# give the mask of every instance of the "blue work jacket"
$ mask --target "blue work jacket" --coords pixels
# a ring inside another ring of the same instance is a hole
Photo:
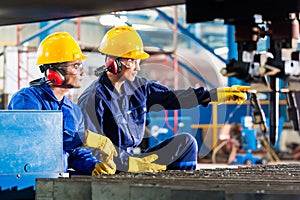
[[[202,87],[196,89],[192,88],[189,88],[185,90],[172,90],[154,81],[148,81],[146,78],[136,77],[133,82],[125,81],[123,85],[123,91],[122,95],[117,92],[105,73],[103,73],[100,77],[91,84],[82,94],[78,100],[78,104],[81,108],[83,113],[86,127],[95,132],[101,133],[110,138],[113,143],[118,147],[119,157],[115,159],[118,169],[124,170],[128,169],[128,156],[133,155],[133,149],[141,143],[144,135],[146,118],[146,113],[150,111],[173,110],[183,108],[191,108],[200,105],[207,106],[209,102],[203,103],[203,101],[208,99],[210,96],[208,91]]]
[[[61,110],[63,115],[63,147],[65,159],[65,171],[67,171],[67,168],[73,168],[77,174],[83,174],[91,175],[96,163],[100,162],[91,154],[90,150],[86,148],[82,148],[84,136],[84,130],[85,130],[83,118],[80,108],[65,96],[64,96],[62,100],[60,101],[55,97],[53,92],[50,87],[46,84],[41,84],[45,82],[45,80],[43,77],[40,81],[40,85],[23,88],[14,94],[11,99],[8,106],[8,110],[22,110],[26,109],[45,110]]]

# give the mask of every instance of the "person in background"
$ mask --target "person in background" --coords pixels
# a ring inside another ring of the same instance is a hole
[[[119,156],[114,159],[117,166],[117,171],[140,172],[155,172],[165,170],[196,170],[198,149],[196,140],[191,134],[185,133],[177,134],[163,141],[157,145],[144,150],[139,156],[134,155],[133,151],[142,141],[145,129],[146,115],[149,111],[172,110],[195,107],[199,105],[206,106],[212,101],[221,103],[231,100],[241,103],[247,98],[247,94],[248,86],[237,86],[213,89],[209,91],[205,87],[193,88],[189,88],[185,90],[173,90],[155,81],[150,81],[137,75],[141,68],[140,61],[150,56],[143,50],[143,42],[136,30],[130,26],[115,26],[107,32],[103,38],[99,48],[100,53],[106,56],[104,69],[96,72],[99,76],[81,95],[78,100],[78,104],[81,108],[83,113],[86,127],[94,132],[103,134],[109,138],[116,147]]]
[[[70,173],[83,175],[114,174],[116,170],[112,157],[118,155],[113,145],[109,139],[85,129],[84,125],[83,116],[79,107],[75,104],[66,96],[72,88],[77,88],[81,87],[81,83],[84,73],[82,66],[82,62],[87,58],[82,52],[78,44],[72,36],[66,32],[56,32],[46,37],[40,44],[37,51],[37,60],[36,64],[39,65],[40,70],[46,77],[31,81],[29,87],[23,88],[14,94],[11,99],[8,106],[8,110],[24,110],[28,109],[41,110],[61,110],[63,117],[63,151],[65,163],[65,172],[71,169]],[[104,156],[102,162],[91,154],[91,148],[96,148],[100,150]]]

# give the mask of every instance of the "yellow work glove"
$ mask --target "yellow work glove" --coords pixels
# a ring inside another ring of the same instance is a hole
[[[162,165],[154,163],[153,162],[158,159],[158,155],[157,154],[153,154],[143,158],[129,157],[129,165],[128,172],[157,172],[166,170],[166,165]]]
[[[95,133],[89,130],[86,130],[86,145],[91,148],[97,148],[103,154],[111,158],[114,156],[118,156],[118,154],[113,144],[109,138],[100,134]]]
[[[234,101],[238,104],[242,104],[247,98],[247,92],[250,88],[250,86],[241,86],[235,85],[235,86],[212,89],[210,92],[212,102],[223,103],[229,101]]]
[[[99,150],[102,155],[100,161],[105,164],[110,168],[116,171],[116,166],[113,160],[114,155],[115,157],[119,155],[118,154],[113,144],[109,138],[105,136],[98,134],[88,130],[87,129],[85,133],[86,135],[86,146],[90,147],[91,148],[95,148]]]
[[[109,167],[109,166],[102,162],[98,163],[100,164],[96,164],[94,170],[92,171],[92,175],[95,176],[97,176],[103,174],[115,174],[116,170]]]

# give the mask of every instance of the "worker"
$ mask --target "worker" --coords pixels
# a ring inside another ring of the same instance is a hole
[[[40,44],[37,51],[37,64],[45,77],[31,81],[29,87],[23,88],[14,94],[11,99],[8,106],[8,110],[24,110],[28,109],[41,110],[61,110],[63,117],[63,150],[65,171],[74,174],[86,175],[111,174],[115,173],[116,167],[113,161],[112,157],[118,155],[113,145],[108,138],[92,132],[85,129],[84,125],[83,116],[79,107],[75,104],[66,96],[72,88],[77,88],[81,87],[81,83],[84,73],[82,66],[83,61],[87,58],[82,52],[76,40],[67,32],[56,32],[46,37]],[[91,154],[91,148],[98,148],[106,158],[101,161]]]
[[[185,133],[177,134],[163,141],[157,145],[142,151],[138,157],[134,153],[134,149],[139,145],[143,138],[145,127],[146,117],[146,113],[150,111],[169,110],[173,110],[183,108],[191,108],[199,105],[206,106],[212,101],[221,102],[232,100],[241,103],[246,100],[248,87],[240,86],[214,89],[210,91],[202,87],[196,88],[189,88],[185,90],[172,90],[154,81],[148,81],[146,78],[138,77],[137,74],[140,70],[140,61],[149,57],[149,54],[144,51],[141,37],[133,27],[125,25],[112,27],[104,36],[98,49],[101,54],[105,55],[105,65],[103,71],[95,70],[100,77],[94,81],[83,91],[78,100],[78,104],[82,109],[86,126],[91,130],[109,137],[117,149],[119,156],[114,159],[117,166],[117,171],[140,172],[155,172],[165,170],[195,170],[197,163],[197,143],[195,139],[191,134]]]

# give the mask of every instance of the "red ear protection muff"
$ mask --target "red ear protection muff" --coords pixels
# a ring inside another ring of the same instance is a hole
[[[110,73],[116,74],[120,73],[122,68],[120,63],[117,59],[109,58],[106,61],[106,67],[107,71],[112,72]]]
[[[49,81],[55,86],[60,86],[64,83],[65,79],[65,78],[62,74],[62,73],[58,71],[58,70],[54,68],[49,68],[51,69],[47,69],[45,73],[46,73],[46,76]]]

